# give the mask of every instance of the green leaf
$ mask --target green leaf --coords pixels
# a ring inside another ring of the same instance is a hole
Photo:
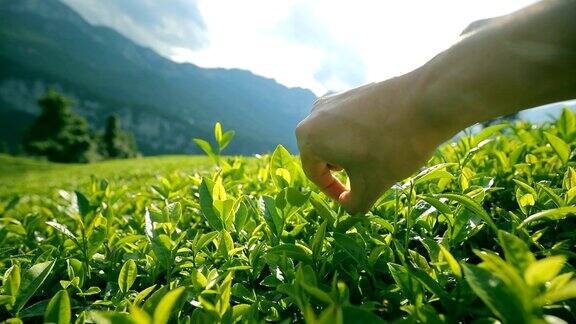
[[[437,180],[443,178],[453,178],[454,176],[450,173],[444,170],[448,166],[454,165],[454,163],[440,163],[442,164],[437,164],[427,168],[420,172],[415,176],[413,180],[415,185],[418,185],[430,181]]]
[[[202,214],[212,229],[218,231],[225,229],[221,219],[217,214],[214,207],[212,194],[212,190],[214,186],[214,182],[209,179],[204,177],[201,184],[199,189],[200,203]]]
[[[288,202],[290,205],[300,207],[304,205],[308,199],[309,198],[309,194],[305,194],[296,189],[292,187],[288,187],[286,191],[286,198]]]
[[[15,298],[17,297],[21,282],[20,266],[16,264],[8,269],[4,274],[3,281],[4,293],[9,295]]]
[[[196,138],[194,138],[193,141],[210,157],[214,159],[216,156],[215,152],[213,150],[211,144],[206,141],[202,139]]]
[[[345,233],[357,224],[357,223],[366,221],[367,219],[364,215],[360,214],[356,215],[358,216],[348,216],[342,217],[340,218],[334,231],[340,233]]]
[[[441,244],[439,244],[440,251],[444,258],[448,264],[451,270],[458,279],[462,278],[462,274],[461,269],[459,264],[449,251]]]
[[[224,150],[229,144],[234,137],[235,135],[235,131],[231,130],[230,130],[228,131],[227,131],[223,134],[222,139],[219,143],[219,145],[220,151]]]
[[[563,207],[564,205],[564,203],[561,197],[556,194],[552,189],[542,184],[538,183],[537,186],[540,188],[547,194],[557,207]]]
[[[436,170],[418,179],[415,183],[416,184],[421,184],[430,181],[432,181],[445,178],[446,179],[451,179],[455,177],[449,172],[444,170]]]
[[[252,305],[246,304],[239,304],[232,307],[232,317],[233,321],[239,320],[245,314],[250,310],[251,306]]]
[[[84,194],[79,191],[75,191],[76,198],[77,200],[78,208],[80,215],[84,218],[91,212],[93,208],[92,207],[89,200]]]
[[[496,316],[506,323],[529,323],[530,317],[524,309],[521,300],[518,299],[523,296],[517,296],[514,291],[509,288],[501,279],[488,270],[477,266],[466,264],[462,264],[464,271],[465,279],[475,293],[490,309]]]
[[[178,301],[180,297],[184,291],[184,287],[180,287],[170,291],[165,294],[158,304],[154,311],[154,315],[153,316],[155,324],[166,324],[170,318],[170,313],[171,315],[172,310]]]
[[[287,181],[285,176],[282,176],[282,174],[287,172],[289,176],[292,172],[294,163],[292,155],[281,145],[278,145],[270,157],[269,170],[270,177],[272,178],[278,188],[283,188],[289,186],[291,183],[291,181]]]
[[[418,298],[422,294],[422,290],[420,284],[407,270],[404,266],[397,264],[389,262],[388,265],[389,270],[394,280],[403,293],[405,297],[409,299],[411,303],[416,303]]]
[[[484,140],[479,142],[478,144],[468,151],[460,163],[462,167],[463,166],[467,165],[467,163],[473,159],[475,155],[479,152],[480,152],[486,145],[494,141],[491,139],[486,139]]]
[[[465,207],[477,215],[489,225],[492,230],[496,233],[498,229],[489,214],[477,203],[469,197],[465,195],[459,194],[451,194],[448,193],[444,194],[440,194],[436,196],[442,197],[459,202]]]
[[[220,122],[216,122],[214,126],[214,132],[215,140],[219,145],[222,139],[222,127]]]
[[[557,288],[557,289],[548,291],[541,295],[535,299],[535,303],[542,306],[554,304],[565,300],[572,299],[576,298],[576,280],[572,280]]]
[[[565,140],[570,141],[572,136],[576,130],[576,117],[571,108],[565,107],[556,123],[556,125],[563,136]]]
[[[39,287],[41,287],[44,282],[54,267],[56,261],[47,261],[40,263],[34,265],[30,268],[24,271],[22,278],[19,292],[18,296],[15,301],[14,306],[14,310],[19,311],[34,294]]]
[[[166,209],[166,213],[169,218],[170,221],[174,222],[178,222],[180,218],[182,215],[182,207],[180,203],[178,202],[175,202],[168,204],[165,209]]]
[[[326,219],[318,228],[316,232],[312,241],[312,250],[313,258],[317,260],[320,255],[322,249],[326,231],[327,223]]]
[[[412,268],[407,271],[415,278],[427,289],[435,295],[439,297],[442,302],[447,306],[450,301],[450,297],[448,293],[442,288],[438,282],[431,277],[424,271],[418,268]]]
[[[60,232],[69,238],[74,242],[77,244],[78,244],[78,242],[76,238],[72,232],[64,225],[59,223],[55,220],[53,221],[47,221],[46,224],[52,227]]]
[[[477,145],[481,142],[489,137],[493,134],[505,128],[510,127],[509,125],[505,124],[497,124],[499,125],[495,125],[487,127],[483,129],[472,138],[471,145],[473,147]]]
[[[522,274],[529,265],[536,261],[533,255],[530,251],[526,243],[519,238],[509,233],[500,230],[498,233],[499,242],[503,249],[505,254],[506,260],[516,267]]]
[[[153,323],[153,322],[149,314],[144,311],[138,307],[133,305],[131,306],[130,307],[130,315],[134,322],[138,323],[139,324],[149,324]]]
[[[537,197],[538,196],[536,190],[526,183],[518,179],[513,179],[514,182],[527,193],[531,194],[533,197]]]
[[[337,246],[348,254],[357,264],[361,266],[365,269],[370,272],[369,266],[368,265],[365,247],[361,246],[358,242],[349,235],[335,232],[333,235],[334,242]]]
[[[130,259],[125,262],[120,271],[118,279],[118,284],[121,292],[125,293],[129,291],[133,284],[137,276],[137,268],[136,264],[134,260]]]
[[[320,216],[321,217],[328,222],[328,228],[332,228],[334,224],[335,219],[336,219],[335,213],[330,209],[322,199],[318,193],[312,192],[311,196],[310,197],[310,201],[313,206],[315,210]]]
[[[563,163],[567,163],[569,159],[571,151],[569,145],[567,144],[561,139],[556,136],[551,134],[547,132],[543,132],[546,138],[556,153],[560,158]]]
[[[542,284],[547,282],[554,278],[560,272],[566,261],[566,256],[552,256],[544,259],[539,260],[529,265],[524,273],[524,277],[526,281],[529,285],[534,286]]]
[[[214,231],[204,234],[201,235],[198,240],[193,247],[193,249],[196,255],[202,248],[203,248],[208,244],[214,240],[219,234],[219,232]]]
[[[218,301],[216,306],[219,311],[221,318],[226,313],[230,306],[231,285],[233,278],[233,273],[229,272],[220,285],[219,288],[220,297]]]
[[[565,207],[558,208],[545,210],[532,215],[526,218],[518,227],[523,227],[535,221],[544,219],[553,220],[559,220],[564,218],[570,215],[576,214],[576,206],[569,206]]]
[[[438,199],[437,198],[425,195],[420,196],[420,195],[417,197],[425,201],[432,206],[441,213],[445,215],[451,215],[452,211],[449,206]]]
[[[127,313],[113,312],[98,312],[94,311],[90,315],[95,323],[99,323],[122,324],[149,324],[145,322],[141,323],[136,321],[131,315]]]
[[[156,285],[156,284],[153,285],[139,292],[134,299],[133,304],[137,306],[155,289]]]
[[[48,304],[44,317],[44,323],[52,323],[65,324],[70,323],[71,319],[71,309],[70,300],[68,294],[66,290],[60,290],[53,296]]]
[[[342,323],[352,323],[375,324],[383,324],[387,322],[385,321],[373,313],[363,308],[357,306],[351,305],[342,306],[343,319]]]
[[[284,220],[280,215],[276,207],[275,199],[269,196],[263,195],[262,198],[263,205],[262,210],[265,220],[273,234],[277,237],[280,237],[282,233],[284,224]]]
[[[331,304],[332,302],[330,295],[319,288],[310,284],[305,281],[300,281],[298,282],[305,291],[310,295],[323,302],[327,304]]]
[[[266,252],[273,254],[281,255],[285,255],[290,258],[309,264],[313,263],[312,262],[312,251],[303,247],[304,246],[288,243],[284,243],[273,247]]]
[[[90,287],[86,290],[81,293],[77,293],[77,295],[82,296],[89,296],[99,294],[101,291],[102,290],[98,287],[93,286],[91,287]]]
[[[172,253],[172,249],[174,246],[174,242],[170,238],[170,237],[164,234],[160,234],[151,241],[152,245],[152,249],[156,258],[156,263],[159,268],[164,270],[168,269],[173,259]]]

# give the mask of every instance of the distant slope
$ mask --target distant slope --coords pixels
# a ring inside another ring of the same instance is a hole
[[[106,161],[88,164],[62,164],[0,154],[0,200],[17,195],[36,194],[57,195],[56,190],[61,189],[69,191],[78,190],[84,190],[91,182],[91,176],[95,175],[99,179],[108,179],[116,189],[126,184],[138,185],[144,191],[154,183],[158,181],[158,177],[162,177],[175,172],[189,174],[205,171],[213,166],[212,160],[205,156],[163,155],[165,156]],[[250,161],[254,158],[248,157],[243,161]]]
[[[315,97],[311,91],[299,88],[288,88],[270,79],[264,78],[243,70],[207,69],[190,64],[178,64],[162,57],[151,50],[138,45],[111,29],[90,25],[70,8],[55,0],[0,0],[0,114],[3,120],[0,125],[11,129],[0,132],[0,139],[13,145],[38,112],[35,102],[47,86],[54,85],[77,100],[76,110],[87,117],[93,125],[100,127],[107,115],[113,112],[120,114],[123,124],[135,133],[140,148],[147,154],[186,152],[198,152],[190,138],[211,136],[212,124],[219,119],[226,128],[236,129],[237,135],[228,152],[248,154],[272,150],[280,142],[295,152],[296,148],[293,131],[298,121],[305,117]],[[14,120],[7,121],[4,117],[14,115]]]

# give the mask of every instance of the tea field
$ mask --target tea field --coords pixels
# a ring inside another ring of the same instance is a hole
[[[442,146],[418,173],[390,188],[367,214],[350,215],[319,192],[304,176],[297,159],[280,146],[272,154],[248,158],[219,156],[232,137],[215,128],[215,148],[204,141],[196,140],[210,157],[159,157],[81,165],[59,165],[0,155],[0,272],[3,276],[0,292],[0,320],[10,323],[30,322],[77,323],[389,323],[576,323],[576,156],[576,117],[567,109],[554,124],[535,126],[523,122],[491,126],[474,135],[466,135]]]

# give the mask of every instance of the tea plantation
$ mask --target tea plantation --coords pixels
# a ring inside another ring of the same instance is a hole
[[[537,127],[526,123],[495,125],[442,146],[420,172],[389,189],[366,215],[350,215],[321,194],[304,176],[297,159],[280,146],[270,155],[248,158],[220,156],[218,152],[230,139],[217,128],[216,134],[217,150],[204,141],[197,141],[211,157],[179,157],[149,158],[84,165],[64,166],[2,156],[0,160],[0,271],[3,277],[0,293],[0,320],[8,322],[103,323],[249,323],[271,322],[292,323],[571,323],[576,322],[576,217],[576,116],[566,109],[556,123]]]

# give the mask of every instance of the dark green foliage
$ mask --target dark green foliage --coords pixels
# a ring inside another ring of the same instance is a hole
[[[120,118],[115,113],[107,118],[104,133],[101,138],[101,153],[104,158],[126,158],[135,157],[137,154],[137,150],[133,135],[122,130],[120,123]]]
[[[48,160],[56,162],[79,162],[83,163],[90,162],[94,157],[94,144],[87,121],[82,117],[74,113],[70,107],[70,100],[61,94],[54,90],[48,90],[44,97],[39,100],[38,103],[42,109],[41,115],[36,120],[26,135],[24,142],[24,146],[27,153],[33,155],[46,157]]]
[[[576,116],[567,110],[555,124],[537,127],[523,122],[492,126],[473,136],[465,136],[440,148],[420,172],[388,189],[366,215],[348,215],[339,205],[324,198],[304,175],[298,160],[280,146],[270,155],[251,158],[219,156],[216,146],[202,145],[218,165],[195,172],[167,172],[151,185],[132,175],[128,183],[95,179],[75,192],[73,188],[50,195],[0,199],[0,273],[4,274],[0,295],[0,320],[15,317],[27,321],[60,320],[123,323],[363,323],[551,323],[576,322],[575,220],[576,210]],[[225,143],[220,124],[214,132],[219,148]]]

